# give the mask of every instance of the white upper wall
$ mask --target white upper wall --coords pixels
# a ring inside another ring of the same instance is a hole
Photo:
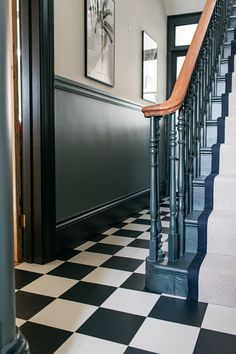
[[[206,0],[162,0],[165,6],[168,17],[170,15],[174,15],[187,13],[200,12],[202,11],[206,2]]]
[[[158,43],[158,101],[165,101],[166,93],[166,53],[167,21],[166,12],[162,0],[116,0],[116,15],[115,52],[115,87],[113,88],[107,86],[93,81],[85,77],[84,48],[84,41],[85,37],[84,28],[84,0],[57,0],[54,2],[55,24],[55,74],[85,84],[110,93],[115,96],[122,97],[147,106],[147,102],[141,99],[142,73],[142,35],[141,31],[144,30]]]

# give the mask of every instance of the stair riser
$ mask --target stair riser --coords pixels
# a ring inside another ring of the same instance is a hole
[[[229,45],[225,45],[223,49],[223,58],[226,59],[231,55],[231,46]]]
[[[218,101],[213,101],[212,104],[212,115],[211,119],[214,120],[215,120],[221,116],[221,112],[222,104],[220,100]]]
[[[205,194],[205,190],[204,185],[202,186],[193,186],[193,210],[197,211],[198,210],[203,210],[204,208]]]
[[[196,253],[197,252],[198,244],[198,229],[196,225],[192,225],[186,224],[185,227],[186,239],[186,243],[185,248],[186,252],[192,253]]]
[[[208,126],[207,129],[207,147],[210,147],[217,142],[217,126]]]
[[[201,176],[208,176],[211,172],[211,166],[212,156],[209,152],[209,154],[203,153],[205,154],[201,154]]]
[[[226,85],[225,80],[217,80],[217,88],[216,93],[217,91],[217,96],[220,96],[225,93]]]
[[[231,42],[234,38],[234,32],[232,31],[228,31],[227,33],[226,40],[227,42]]]
[[[228,62],[223,62],[225,63],[221,63],[219,73],[221,75],[226,75],[224,74],[228,73]]]
[[[236,14],[236,7],[234,6],[232,10],[232,11],[231,15],[235,16]]]
[[[230,27],[231,28],[235,28],[236,26],[236,18],[235,17],[231,17],[230,20],[229,28]]]

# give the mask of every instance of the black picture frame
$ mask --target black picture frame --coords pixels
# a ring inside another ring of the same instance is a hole
[[[115,0],[98,0],[94,1],[90,0],[85,0],[85,77],[104,84],[111,87],[115,87]],[[105,31],[101,31],[99,28],[100,24],[96,26],[97,21],[91,17],[96,16],[98,11],[102,11],[105,3],[104,15],[106,15],[105,20],[107,24]],[[97,8],[94,7],[94,3],[96,3]]]
[[[157,71],[158,65],[157,67],[158,46],[157,42],[148,34],[144,31],[142,31],[142,91],[141,98],[146,101],[153,103],[157,102]],[[150,47],[150,43],[153,43],[154,47]],[[147,64],[148,60],[150,62],[149,67]]]

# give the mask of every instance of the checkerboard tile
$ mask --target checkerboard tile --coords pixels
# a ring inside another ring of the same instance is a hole
[[[223,354],[235,354],[236,342],[236,314],[234,309],[192,302],[162,294],[155,294],[145,289],[145,259],[148,255],[150,222],[150,216],[148,208],[143,208],[102,233],[94,238],[79,245],[74,250],[69,250],[55,261],[44,266],[24,263],[16,267],[16,304],[17,324],[30,343],[31,354],[89,354],[93,353],[102,354],[202,354],[206,353]],[[168,253],[169,205],[167,198],[161,202],[162,238],[164,252]]]

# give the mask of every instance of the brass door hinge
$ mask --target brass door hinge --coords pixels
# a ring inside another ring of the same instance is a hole
[[[26,216],[27,215],[23,214],[19,216],[19,227],[22,228],[26,228]]]

